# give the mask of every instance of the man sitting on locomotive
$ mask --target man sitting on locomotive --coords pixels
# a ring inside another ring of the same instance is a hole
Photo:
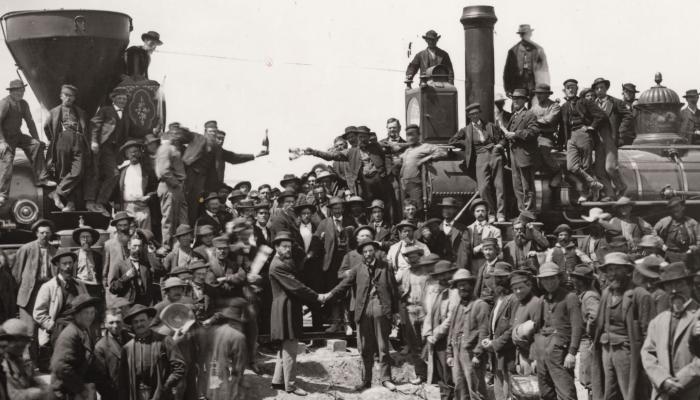
[[[35,176],[37,186],[55,187],[56,183],[50,180],[46,168],[46,162],[44,156],[44,144],[39,141],[38,133],[27,102],[23,99],[26,85],[19,80],[12,80],[8,87],[9,95],[0,101],[0,208],[8,201],[15,152],[17,147],[21,148],[31,163]],[[21,133],[22,119],[26,123],[31,137]]]

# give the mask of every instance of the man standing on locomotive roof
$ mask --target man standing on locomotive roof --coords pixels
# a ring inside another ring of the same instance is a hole
[[[593,150],[593,134],[598,131],[605,122],[606,114],[594,102],[578,96],[578,81],[574,79],[567,79],[563,84],[566,101],[561,107],[561,121],[559,129],[560,140],[566,140],[566,148],[567,170],[578,179],[577,188],[580,194],[579,202],[585,201],[590,198],[597,201],[598,193],[603,187],[591,171]],[[583,181],[588,187],[588,194],[584,193]]]
[[[53,171],[59,182],[55,190],[48,195],[54,202],[55,206],[63,211],[75,211],[75,200],[81,197],[77,192],[82,189],[81,185],[86,168],[90,164],[86,113],[74,103],[79,90],[73,85],[66,84],[61,87],[61,104],[50,110],[49,116],[44,125],[44,131],[49,141],[47,161],[48,168]]]
[[[446,67],[449,75],[448,80],[451,84],[454,82],[454,70],[449,56],[447,52],[437,47],[437,43],[441,36],[437,34],[434,30],[429,30],[423,37],[428,46],[425,50],[418,52],[408,66],[406,72],[406,77],[405,82],[409,88],[415,75],[419,70],[422,76],[429,68],[438,65],[442,65]]]
[[[132,46],[127,49],[125,53],[127,75],[136,80],[148,79],[148,69],[150,65],[152,52],[153,54],[157,47],[163,45],[158,32],[153,31],[149,31],[141,35],[143,43],[141,46]]]
[[[468,125],[460,130],[449,140],[448,144],[455,145],[464,149],[465,159],[465,167],[468,173],[475,174],[480,197],[487,203],[490,213],[488,217],[490,222],[497,220],[501,222],[505,221],[505,202],[503,180],[503,155],[505,139],[501,130],[495,125],[482,119],[481,104],[473,103],[465,107],[470,121]]]
[[[540,132],[537,122],[537,117],[530,111],[526,109],[525,105],[529,98],[527,90],[523,89],[517,89],[512,93],[513,109],[513,114],[507,125],[499,127],[504,131],[505,138],[510,142],[512,176],[513,186],[519,211],[536,212],[534,180],[536,162],[538,137]]]
[[[50,180],[46,168],[46,161],[44,157],[44,144],[40,142],[36,126],[34,122],[27,102],[23,99],[26,85],[20,80],[12,80],[8,87],[9,95],[0,101],[0,208],[8,201],[15,153],[17,147],[21,148],[31,163],[37,186],[55,187],[56,183]],[[31,137],[26,135],[21,132],[22,119],[26,123]]]
[[[547,59],[543,48],[531,40],[533,30],[528,23],[519,26],[517,33],[521,37],[521,41],[511,48],[508,52],[504,70],[503,83],[507,96],[519,89],[523,88],[527,90],[528,94],[532,94],[536,84],[541,83],[549,84],[550,82]]]
[[[90,121],[90,147],[95,168],[87,171],[85,190],[86,209],[93,212],[106,213],[105,205],[109,202],[111,181],[119,174],[117,167],[121,159],[120,148],[129,138],[129,118],[125,113],[128,97],[126,90],[122,88],[116,88],[109,94],[113,104],[106,106],[101,106]]]
[[[549,99],[552,92],[549,84],[538,83],[534,91],[535,98],[532,103],[530,109],[537,118],[537,123],[540,130],[540,135],[538,138],[538,148],[540,152],[541,163],[540,170],[550,179],[549,183],[551,187],[558,187],[561,181],[561,167],[552,154],[552,150],[560,148],[559,138],[555,137],[561,116],[561,109],[559,103]]]
[[[603,110],[607,117],[607,123],[602,124],[598,132],[598,138],[595,149],[595,166],[596,174],[604,186],[605,196],[601,201],[610,201],[625,194],[627,187],[619,171],[618,152],[618,146],[625,144],[620,132],[633,122],[631,113],[624,102],[607,94],[610,84],[609,80],[602,78],[597,78],[591,86],[596,96],[595,101],[599,108]]]

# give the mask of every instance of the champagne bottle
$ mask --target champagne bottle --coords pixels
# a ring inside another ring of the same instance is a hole
[[[268,129],[265,130],[265,135],[262,145],[269,154],[269,144]]]

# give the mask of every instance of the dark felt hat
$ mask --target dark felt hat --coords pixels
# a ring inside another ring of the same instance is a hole
[[[375,250],[379,250],[381,247],[381,243],[380,243],[376,241],[366,241],[368,242],[364,242],[357,245],[357,252],[361,253],[365,247],[370,246],[368,245],[374,246]]]
[[[280,242],[283,241],[291,241],[293,242],[294,240],[290,232],[286,231],[280,231],[275,237],[273,241],[274,246],[275,245]]]
[[[533,276],[529,271],[525,270],[514,270],[510,275],[510,284],[511,286],[517,283],[525,282],[529,282],[533,280]]]
[[[528,90],[527,89],[519,88],[521,89],[516,89],[512,92],[511,96],[513,99],[518,98],[529,98]]]
[[[344,130],[342,137],[346,139],[350,134],[356,134],[357,132],[357,127],[353,126],[347,126]]]
[[[132,319],[136,316],[142,314],[146,314],[150,318],[154,318],[157,312],[154,308],[149,307],[139,304],[135,304],[129,309],[123,319],[125,323],[130,324]]]
[[[26,87],[27,85],[22,82],[24,81],[18,80],[20,79],[10,80],[8,87],[5,89],[9,90],[22,89]]]
[[[479,112],[481,111],[481,107],[480,103],[476,102],[468,105],[465,109],[465,110],[468,114],[472,111],[475,110]]]
[[[600,77],[595,79],[591,86],[592,89],[595,89],[596,85],[600,84],[604,84],[608,89],[610,86],[610,81],[604,78]]]
[[[459,268],[449,261],[445,260],[439,260],[435,265],[433,271],[429,274],[433,277],[444,274],[452,274]]]
[[[499,248],[499,246],[498,239],[493,237],[486,237],[488,238],[484,238],[481,243],[482,247],[482,248],[486,246],[493,246],[497,248]]]
[[[73,239],[76,244],[80,244],[80,240],[79,240],[81,233],[86,232],[90,233],[92,240],[93,244],[97,242],[99,239],[100,235],[98,231],[93,228],[89,226],[81,226],[73,231],[72,236]]]
[[[32,232],[36,232],[36,230],[40,227],[45,226],[50,228],[53,233],[55,230],[55,224],[51,221],[47,219],[42,218],[33,223],[31,227]]]
[[[271,203],[266,200],[264,200],[259,202],[254,205],[254,208],[256,211],[261,209],[265,209],[269,210],[272,206]]]
[[[434,30],[429,30],[421,37],[424,39],[432,39],[436,40],[440,38],[441,36]]]
[[[435,206],[440,207],[451,207],[458,208],[458,203],[456,199],[452,197],[446,197],[442,198],[441,202],[437,204],[435,204]]]
[[[353,236],[357,236],[358,233],[362,230],[368,230],[372,232],[372,237],[376,236],[376,230],[373,226],[369,225],[360,225],[362,226],[358,226],[353,232]]]
[[[568,224],[561,224],[557,226],[553,233],[556,235],[557,235],[562,232],[567,232],[571,233],[572,229],[571,228]]]
[[[89,294],[80,294],[72,299],[69,304],[67,309],[63,311],[63,315],[71,315],[76,313],[88,307],[96,307],[103,301],[99,298],[90,296]]]
[[[469,208],[472,213],[473,213],[477,206],[482,205],[486,207],[488,211],[488,203],[484,200],[479,198],[479,199],[474,200],[471,204]]]
[[[440,257],[437,254],[433,253],[429,253],[431,254],[424,255],[422,256],[417,264],[410,267],[419,267],[435,265],[440,261],[441,261]]]
[[[304,197],[301,202],[300,200],[294,207],[295,213],[299,214],[305,209],[310,209],[312,213],[316,211],[316,206],[312,203],[307,202]]]
[[[665,283],[681,280],[689,279],[693,279],[695,275],[690,272],[687,268],[685,262],[675,262],[669,264],[666,266],[661,268],[660,273],[660,278],[658,284],[662,285]]]
[[[241,181],[237,183],[233,186],[233,187],[234,190],[239,189],[243,186],[247,186],[249,189],[253,186],[252,185],[250,181]]]
[[[638,93],[640,92],[636,89],[636,85],[635,85],[631,83],[626,83],[622,85],[622,90],[625,91],[629,91],[634,93]]]
[[[160,34],[158,32],[154,31],[149,31],[141,35],[141,39],[144,41],[148,39],[154,40],[158,45],[162,45],[163,43],[160,38]]]
[[[221,198],[218,193],[214,192],[211,192],[207,194],[207,196],[203,199],[203,203],[206,203],[211,200],[216,200],[214,199],[221,201]]]
[[[73,262],[76,262],[78,258],[77,254],[73,252],[66,248],[62,248],[64,249],[59,249],[53,257],[51,257],[51,263],[56,264],[58,263],[61,258],[68,256],[72,258]]]
[[[218,125],[217,121],[213,120],[210,120],[204,123],[204,127],[205,129],[210,128],[218,129]]]
[[[538,83],[535,88],[534,93],[542,93],[551,94],[553,93],[551,89],[550,85],[543,83]]]
[[[235,189],[230,192],[228,199],[232,201],[232,202],[237,199],[242,199],[246,198],[246,195],[239,190],[237,189]]]
[[[356,131],[356,133],[361,134],[368,134],[368,136],[371,132],[371,130],[366,126],[357,126]]]
[[[291,190],[284,190],[279,194],[277,198],[280,203],[282,200],[283,199],[289,197],[296,199],[297,197],[297,195],[295,191]]]
[[[180,224],[176,229],[176,231],[173,237],[178,237],[184,235],[193,233],[193,229],[190,225],[184,224]]]
[[[534,31],[529,24],[521,24],[518,29],[517,34],[525,33]]]
[[[584,264],[580,264],[575,267],[573,271],[568,274],[571,276],[576,277],[588,280],[592,280],[595,279],[594,270],[593,268]]]
[[[689,89],[691,90],[687,90],[684,96],[681,96],[685,98],[690,97],[698,97],[699,95],[698,90],[696,89]]]
[[[343,204],[345,204],[345,202],[342,198],[335,196],[336,197],[332,197],[328,202],[327,207],[332,207],[336,205]]]
[[[419,132],[420,130],[420,129],[419,125],[415,124],[410,124],[406,126],[405,130],[406,132],[414,130]]]
[[[293,174],[285,174],[280,182],[280,187],[285,187],[287,183],[295,182],[299,184],[301,184],[301,179],[295,175]]]
[[[120,211],[116,213],[115,213],[110,224],[112,226],[116,226],[117,222],[121,221],[122,220],[129,220],[130,222],[134,220],[134,219],[128,212],[124,211]]]
[[[439,218],[430,218],[425,222],[423,226],[427,227],[428,226],[436,224],[438,225],[442,223],[442,220]]]
[[[237,205],[236,204],[236,209],[241,210],[249,209],[253,209],[255,208],[255,204],[253,200],[248,198],[239,201]]]
[[[129,140],[123,144],[120,148],[120,152],[122,153],[127,149],[131,147],[136,147],[143,148],[144,144],[144,142],[140,140]]]
[[[409,221],[407,220],[403,220],[396,224],[396,230],[399,231],[403,228],[406,227],[408,227],[414,230],[418,229],[417,228],[417,226]]]
[[[493,271],[489,274],[492,276],[499,277],[505,277],[510,276],[513,270],[513,266],[509,263],[503,261],[499,261],[495,263]]]

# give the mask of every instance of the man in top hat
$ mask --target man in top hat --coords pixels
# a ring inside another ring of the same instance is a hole
[[[95,115],[90,121],[90,146],[93,169],[86,171],[86,187],[85,192],[86,210],[101,213],[106,212],[105,205],[107,205],[109,193],[106,193],[112,179],[119,175],[117,167],[122,159],[120,147],[130,138],[130,118],[125,114],[128,97],[126,89],[118,87],[113,90],[109,96],[113,104],[99,107]]]
[[[539,268],[539,261],[536,253],[545,250],[548,246],[548,242],[543,232],[532,222],[535,220],[522,215],[513,222],[513,240],[505,244],[503,251],[503,260],[513,265],[515,270],[526,270],[535,276]]]
[[[609,80],[602,78],[597,78],[592,85],[592,89],[595,93],[596,97],[595,101],[599,108],[603,110],[607,117],[607,123],[602,124],[599,129],[595,149],[595,166],[596,174],[603,184],[605,192],[605,200],[610,201],[625,194],[627,187],[619,171],[618,154],[617,147],[625,144],[625,138],[621,137],[620,130],[632,123],[632,115],[623,101],[607,94],[610,84]]]
[[[393,196],[393,189],[387,177],[387,172],[385,164],[385,153],[379,144],[369,141],[370,135],[369,128],[362,126],[357,128],[357,146],[349,149],[345,152],[324,152],[308,148],[304,150],[305,154],[312,155],[326,160],[347,161],[348,167],[345,178],[348,186],[352,193],[368,199],[382,199],[386,205],[391,203]]]
[[[94,398],[95,394],[94,382],[98,379],[94,369],[94,361],[92,355],[95,343],[95,337],[91,332],[96,315],[100,299],[84,294],[75,297],[70,301],[68,309],[64,310],[64,315],[72,317],[55,342],[55,346],[51,361],[51,385],[56,398],[79,399],[89,399]]]
[[[521,39],[516,45],[509,49],[506,60],[503,76],[503,86],[508,97],[517,89],[523,88],[528,90],[531,94],[537,83],[542,83],[549,84],[550,82],[547,59],[543,48],[531,40],[533,30],[529,24],[521,24],[517,32]]]
[[[673,262],[661,270],[659,285],[667,292],[671,299],[671,308],[660,313],[650,323],[646,339],[641,349],[641,360],[646,373],[653,386],[652,398],[668,398],[684,400],[696,399],[700,394],[700,387],[696,383],[700,375],[698,367],[698,348],[700,337],[698,327],[698,303],[692,296],[692,287],[693,275],[682,262]]]
[[[21,148],[31,163],[34,174],[36,185],[41,186],[53,187],[57,183],[50,181],[46,168],[46,161],[44,157],[44,144],[40,142],[36,126],[34,122],[27,102],[23,99],[26,85],[20,80],[12,80],[8,87],[9,95],[0,100],[0,155],[0,207],[8,201],[15,152],[17,147]],[[24,119],[31,136],[26,135],[21,132],[21,126]]]
[[[471,264],[474,270],[478,271],[484,260],[481,250],[481,244],[484,239],[489,238],[497,238],[500,247],[502,245],[501,230],[489,223],[496,219],[494,215],[489,216],[489,207],[485,200],[479,199],[473,201],[470,206],[470,210],[475,217],[475,221],[467,227],[466,231],[468,232],[472,251]]]
[[[537,123],[537,117],[524,107],[529,98],[526,89],[517,89],[512,93],[513,107],[513,114],[507,125],[501,125],[500,127],[510,144],[510,153],[513,185],[519,211],[535,211],[535,200],[534,177],[536,166],[537,146],[540,129]]]
[[[3,381],[0,388],[0,399],[6,400],[19,399],[40,399],[49,398],[51,391],[49,386],[36,375],[31,361],[24,359],[24,353],[27,347],[32,340],[32,327],[22,320],[11,318],[4,322],[0,328],[0,341],[4,345],[0,352],[4,353],[0,359],[0,369]]]
[[[542,312],[535,324],[536,330],[535,340],[538,382],[541,398],[545,400],[575,400],[577,396],[574,381],[574,370],[583,328],[583,319],[581,315],[581,306],[577,295],[565,289],[561,270],[556,264],[547,262],[541,265],[537,276],[540,287],[544,289]],[[593,397],[599,399],[604,397]]]
[[[670,262],[685,261],[689,255],[694,255],[697,251],[700,244],[700,226],[696,220],[686,215],[685,208],[685,200],[679,197],[675,197],[670,199],[667,206],[670,210],[670,215],[664,217],[658,221],[654,227],[654,231],[664,242],[664,250],[666,255],[666,259]]]
[[[125,53],[126,67],[126,74],[136,81],[140,80],[149,79],[148,74],[148,69],[150,65],[152,52],[153,54],[157,47],[163,45],[158,32],[153,31],[149,31],[142,34],[141,38],[144,43],[140,46],[132,46],[127,49]]]
[[[636,252],[638,244],[643,236],[654,232],[652,225],[639,216],[633,216],[632,212],[635,202],[628,197],[622,196],[613,204],[613,211],[616,215],[611,219],[611,223],[619,222],[622,228],[622,234],[629,243],[629,248]]]
[[[421,169],[424,165],[426,166],[431,162],[446,157],[446,152],[440,147],[434,144],[426,143],[421,143],[420,136],[419,126],[414,124],[406,126],[406,139],[407,145],[396,161],[392,168],[399,170],[398,175],[401,183],[403,198],[409,198],[414,200],[418,205],[419,211],[423,212],[424,204],[423,206],[424,196],[422,182]]]
[[[217,236],[222,233],[227,222],[233,219],[229,214],[223,212],[221,199],[217,193],[211,191],[204,199],[204,211],[196,221],[195,223],[195,227],[205,226],[206,225],[211,226]]]
[[[89,226],[83,225],[73,231],[72,236],[74,243],[80,247],[74,251],[77,257],[75,264],[75,277],[81,281],[92,286],[102,288],[103,276],[103,260],[102,256],[99,252],[92,249],[92,246],[98,242],[100,235],[98,231]]]
[[[561,177],[561,167],[558,161],[552,156],[552,149],[560,149],[564,147],[564,143],[560,141],[556,135],[560,123],[561,113],[561,108],[558,102],[553,101],[550,97],[552,93],[549,83],[538,83],[535,88],[534,93],[535,97],[529,110],[536,116],[540,134],[538,138],[538,147],[540,151],[541,161],[541,165],[540,170],[550,177],[550,185],[554,187],[558,187]]]
[[[405,77],[406,75],[405,83],[410,89],[413,78],[419,70],[422,76],[431,66],[442,65],[446,67],[449,75],[448,82],[454,83],[454,70],[449,56],[447,52],[437,47],[437,43],[441,36],[437,34],[434,30],[429,30],[422,38],[427,42],[427,48],[417,53],[407,67]]]
[[[494,124],[483,119],[480,103],[472,103],[465,108],[470,122],[467,126],[459,130],[447,143],[464,148],[465,160],[464,166],[469,174],[475,176],[480,196],[488,205],[493,218],[505,222],[505,205],[503,185],[503,156],[505,141],[502,131]]]
[[[155,296],[153,292],[152,278],[153,272],[147,260],[143,260],[142,253],[143,240],[137,236],[132,236],[128,242],[128,247],[129,255],[127,260],[120,261],[113,270],[109,271],[109,289],[111,293],[117,296],[125,298],[131,303],[149,306],[153,303]]]
[[[72,300],[79,295],[89,293],[84,283],[75,279],[75,264],[77,260],[76,254],[66,250],[60,250],[51,260],[57,271],[56,276],[42,285],[37,295],[33,311],[33,318],[40,328],[38,334],[38,343],[41,354],[49,354],[57,338],[68,322],[63,314]],[[38,364],[41,369],[46,366]]]
[[[78,89],[74,86],[66,83],[61,87],[60,98],[62,103],[49,111],[49,117],[44,124],[44,131],[49,143],[47,155],[47,168],[54,173],[58,183],[57,187],[48,196],[53,200],[56,207],[64,211],[75,211],[75,201],[82,197],[82,193],[75,192],[81,188],[86,169],[91,166],[86,113],[74,103],[78,94]]]
[[[700,113],[697,106],[699,97],[698,90],[696,89],[686,90],[684,97],[687,103],[686,107],[681,110],[681,121],[680,132],[684,137],[688,138],[690,143],[695,143],[694,135],[700,134]]]
[[[156,154],[156,175],[159,180],[157,191],[160,201],[162,216],[161,224],[163,247],[170,249],[172,236],[177,226],[188,223],[188,210],[184,190],[186,175],[182,152],[185,144],[191,141],[192,133],[181,127],[167,131]]]
[[[626,253],[613,252],[605,255],[605,262],[600,269],[605,275],[608,285],[602,294],[593,337],[593,359],[592,378],[593,398],[609,398],[642,399],[649,398],[649,383],[642,369],[640,352],[650,321],[655,315],[655,307],[652,297],[646,289],[633,286],[632,277],[634,266]]]
[[[451,287],[457,289],[460,301],[454,309],[450,326],[446,350],[446,364],[451,367],[456,399],[477,399],[484,400],[488,399],[486,383],[484,375],[487,358],[486,352],[481,343],[487,337],[490,307],[486,302],[481,299],[473,297],[475,278],[469,270],[459,269],[449,282]]]
[[[173,390],[185,375],[185,365],[183,356],[171,337],[160,334],[150,329],[152,320],[157,312],[153,309],[140,304],[136,304],[130,308],[124,317],[124,322],[130,326],[135,337],[126,343],[121,350],[121,359],[119,379],[120,390],[120,400],[135,400],[156,398],[166,400],[173,400]]]
[[[520,375],[531,375],[534,371],[533,365],[534,357],[531,346],[534,338],[534,323],[542,308],[541,299],[533,293],[536,289],[533,275],[528,270],[514,270],[509,277],[510,288],[513,294],[518,299],[518,304],[513,312],[512,329],[512,336],[513,342],[516,348],[516,356],[515,358],[516,370]]]
[[[376,257],[376,253],[380,246],[379,242],[369,241],[359,245],[357,249],[363,256],[363,263],[352,269],[346,278],[329,293],[330,298],[341,294],[350,288],[354,288],[356,296],[354,320],[358,327],[357,338],[359,351],[362,357],[363,363],[362,383],[354,388],[358,392],[370,387],[372,380],[372,369],[375,353],[378,354],[380,377],[383,386],[391,391],[395,391],[396,387],[391,381],[391,365],[389,353],[389,336],[392,324],[398,322],[398,305],[399,299],[398,288],[393,272],[384,261]]]
[[[578,370],[578,382],[586,389],[589,398],[591,398],[592,354],[592,339],[595,323],[599,309],[600,301],[600,294],[598,289],[593,267],[583,264],[579,264],[569,275],[575,290],[581,304],[581,312],[583,319],[583,331],[579,347],[579,352],[577,356]]]
[[[344,201],[338,197],[334,197],[329,201],[328,205],[330,212],[330,216],[319,223],[314,235],[321,245],[322,249],[321,253],[323,258],[321,265],[321,269],[323,276],[323,285],[320,289],[324,292],[327,292],[334,288],[338,282],[338,269],[344,257],[353,247],[352,242],[353,238],[352,234],[355,227],[354,221],[344,213]],[[331,323],[331,325],[326,332],[340,332],[342,329],[342,305],[338,302],[334,302],[325,310],[329,313],[326,317]]]
[[[142,163],[143,151],[143,144],[141,141],[129,140],[121,146],[120,150],[123,155],[126,162],[119,166],[117,201],[116,203],[120,205],[122,210],[126,211],[134,217],[134,221],[137,227],[151,231],[152,225],[150,202],[155,196],[158,183],[155,173],[148,165]]]
[[[635,121],[638,114],[638,111],[636,107],[637,102],[636,95],[639,92],[634,84],[630,83],[626,83],[622,85],[622,98],[627,108],[631,112],[631,117],[626,124],[620,127],[620,134],[624,144],[631,144],[636,137],[636,132]]]
[[[494,395],[497,400],[505,400],[510,398],[510,371],[514,369],[515,349],[512,339],[512,318],[518,305],[518,299],[510,292],[510,276],[512,272],[512,266],[505,262],[497,261],[492,270],[485,275],[485,285],[490,289],[492,298],[489,303],[494,304],[488,319],[487,337],[481,340],[480,345],[489,356],[494,377]]]
[[[37,239],[24,244],[17,250],[12,268],[12,276],[19,286],[17,293],[16,304],[19,309],[19,317],[33,327],[35,337],[37,327],[33,318],[33,314],[35,303],[40,287],[56,275],[57,271],[51,261],[57,250],[49,243],[55,229],[53,222],[45,219],[40,219],[33,224],[31,228]],[[30,356],[36,363],[38,355],[35,341],[30,348]]]
[[[604,187],[596,178],[592,169],[593,157],[593,136],[606,120],[606,114],[592,101],[578,96],[578,81],[571,78],[564,81],[563,86],[566,101],[561,105],[561,122],[559,128],[559,140],[566,141],[566,151],[567,169],[576,179],[576,186],[580,194],[579,202],[584,201],[590,198],[597,199],[598,191]]]

